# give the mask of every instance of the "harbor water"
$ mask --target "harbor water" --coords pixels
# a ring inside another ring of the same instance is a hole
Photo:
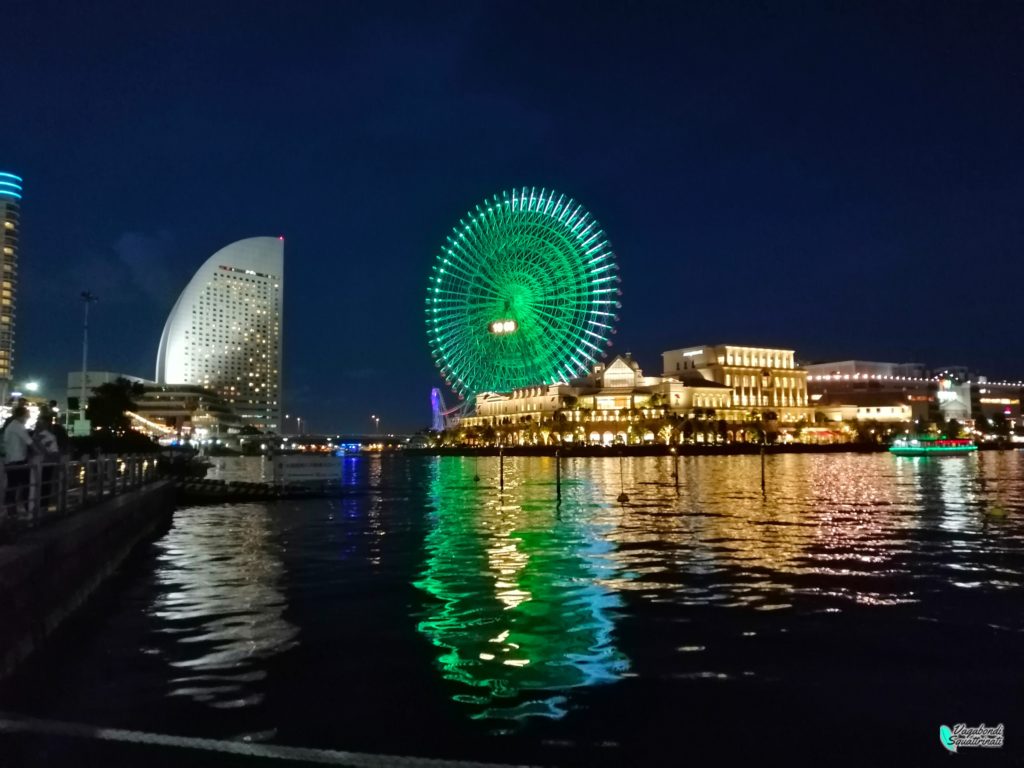
[[[538,765],[662,765],[746,758],[817,758],[871,765],[924,764],[947,757],[937,738],[940,724],[1006,724],[1006,747],[984,754],[988,765],[1024,755],[1024,452],[986,452],[938,459],[851,454],[769,456],[764,495],[757,456],[562,459],[559,502],[554,458],[505,458],[503,491],[499,491],[499,458],[360,456],[337,459],[344,492],[335,499],[182,508],[165,534],[142,547],[90,604],[14,677],[0,686],[0,708],[6,713],[138,732],[371,753]],[[87,738],[0,733],[0,765],[263,765],[263,761]],[[261,459],[217,459],[210,476],[247,481],[267,476]]]

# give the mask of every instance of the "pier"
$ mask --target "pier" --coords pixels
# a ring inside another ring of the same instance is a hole
[[[73,613],[105,579],[113,573],[137,543],[169,524],[175,501],[174,483],[159,476],[154,456],[126,456],[47,464],[35,464],[25,468],[29,475],[29,485],[16,489],[7,486],[9,502],[4,505],[7,540],[0,549],[0,679],[9,674]],[[7,481],[6,472],[0,472],[0,478]]]

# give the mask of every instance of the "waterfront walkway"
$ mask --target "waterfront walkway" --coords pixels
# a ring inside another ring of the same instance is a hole
[[[125,456],[103,456],[73,461],[42,462],[37,461],[6,467],[0,464],[0,534],[0,544],[9,543],[26,530],[63,518],[110,498],[142,487],[159,479],[156,455],[129,455]]]

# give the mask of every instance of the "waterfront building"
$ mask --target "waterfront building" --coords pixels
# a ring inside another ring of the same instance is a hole
[[[0,171],[0,238],[2,277],[0,281],[0,401],[5,401],[10,390],[10,383],[13,377],[15,344],[15,329],[17,298],[19,241],[20,233],[20,208],[22,193],[22,178],[12,173]]]
[[[1011,430],[1021,423],[1022,414],[1021,405],[1024,388],[1021,382],[990,382],[984,377],[979,377],[979,381],[971,390],[972,414],[976,420],[985,419],[989,422],[1007,421]]]
[[[844,413],[851,414],[855,408],[857,415],[845,418],[887,420],[884,413],[863,409],[908,404],[911,410],[909,421],[940,425],[953,419],[969,427],[983,418],[982,427],[998,426],[1006,423],[1005,429],[1012,430],[1021,423],[1021,403],[1024,381],[990,381],[986,376],[970,373],[968,366],[945,366],[933,369],[926,375],[924,366],[919,364],[867,363],[860,361],[808,365],[808,385],[811,401],[823,418],[832,419],[838,414],[837,407],[844,406]]]
[[[904,397],[885,393],[867,392],[860,392],[846,397],[840,397],[835,399],[823,398],[815,403],[815,412],[826,422],[876,421],[885,424],[908,424],[915,419],[913,403]]]
[[[122,380],[142,386],[141,394],[134,396],[135,407],[131,412],[134,428],[155,437],[173,434],[180,438],[199,437],[220,437],[239,434],[243,422],[230,405],[216,392],[197,385],[187,384],[161,384],[135,375],[106,371],[87,371],[85,377],[87,397],[92,396],[96,387]],[[67,375],[67,397],[69,412],[77,409],[81,393],[82,371],[74,371]]]
[[[972,392],[971,376],[965,366],[946,367],[933,375],[926,375],[924,365],[850,361],[809,365],[808,387],[812,403],[827,419],[835,415],[837,406],[857,407],[857,419],[894,420],[899,412],[898,405],[906,404],[912,412],[908,422],[940,424],[955,420],[970,427],[978,412],[978,399]]]
[[[141,421],[147,420],[170,428],[177,437],[184,439],[224,438],[238,435],[243,427],[242,420],[230,405],[217,393],[201,386],[188,384],[150,384],[145,386],[144,394],[136,400],[135,413]]]
[[[690,416],[701,420],[700,439],[712,431],[709,422],[727,417],[731,393],[728,387],[709,381],[683,381],[673,378],[644,376],[638,363],[628,354],[615,357],[609,364],[596,364],[589,375],[563,383],[520,388],[506,393],[482,393],[477,396],[474,412],[462,420],[462,426],[471,433],[478,433],[482,442],[492,442],[491,432],[499,430],[508,434],[513,443],[549,443],[555,440],[568,443],[598,444],[660,442],[678,440],[682,423]]]
[[[840,377],[846,376],[875,378],[882,377],[898,378],[902,377],[917,378],[926,378],[926,372],[925,365],[918,363],[900,363],[854,360],[808,364],[803,366],[810,380],[825,376]]]
[[[244,424],[268,431],[278,431],[281,421],[282,300],[283,294],[283,238],[256,237],[237,241],[216,252],[200,268],[181,294],[170,313],[162,334],[157,357],[156,380],[160,385],[191,384],[212,390],[234,409]]]
[[[773,412],[781,423],[794,423],[813,419],[813,409],[809,404],[806,371],[796,365],[794,350],[728,345],[696,346],[666,351],[662,354],[664,376],[687,382],[703,379],[730,388],[731,394],[727,408],[730,419],[739,421],[762,417]]]

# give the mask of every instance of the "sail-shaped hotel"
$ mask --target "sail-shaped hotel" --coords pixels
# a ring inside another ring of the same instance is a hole
[[[202,265],[180,295],[167,320],[160,340],[156,368],[156,381],[160,384],[194,384],[210,389],[230,403],[244,424],[268,431],[279,431],[281,406],[282,313],[284,240],[279,237],[255,237],[237,241],[217,251]]]

